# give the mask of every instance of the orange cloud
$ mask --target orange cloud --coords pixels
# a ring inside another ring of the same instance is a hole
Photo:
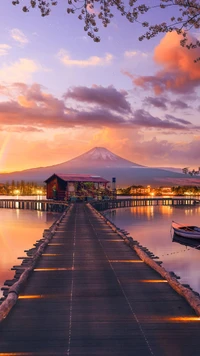
[[[158,95],[165,91],[170,91],[180,93],[184,93],[193,91],[196,87],[200,86],[200,62],[194,63],[194,60],[200,56],[200,48],[190,50],[180,45],[180,41],[181,37],[174,32],[170,33],[167,33],[164,38],[160,41],[159,45],[155,48],[154,55],[154,61],[163,68],[154,75],[150,76],[141,76],[137,78],[129,73],[124,73],[128,76],[132,78],[133,83],[145,89],[153,89],[156,95]],[[194,40],[191,36],[190,39],[192,41]]]

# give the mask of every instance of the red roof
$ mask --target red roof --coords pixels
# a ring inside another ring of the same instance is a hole
[[[44,181],[46,182],[50,180],[53,176],[56,176],[63,180],[67,182],[86,182],[103,183],[109,183],[109,181],[99,176],[95,175],[91,175],[75,174],[54,174],[46,180]]]

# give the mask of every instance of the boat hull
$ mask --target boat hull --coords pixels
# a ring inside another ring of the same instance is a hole
[[[199,239],[200,241],[200,233],[189,233],[183,230],[182,231],[178,229],[173,228],[175,234],[182,237],[193,239]]]
[[[172,222],[172,227],[174,231],[174,233],[178,236],[187,238],[192,239],[199,239],[200,241],[200,228],[196,226],[186,226],[180,225],[174,222]]]

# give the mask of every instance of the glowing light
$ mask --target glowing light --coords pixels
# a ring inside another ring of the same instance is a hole
[[[19,352],[3,353],[5,352],[1,353],[0,351],[0,355],[5,356],[33,356],[38,355],[38,353],[32,352]],[[50,351],[46,352],[41,352],[40,350],[39,355],[49,356],[53,355],[52,356],[56,354]]]
[[[75,269],[73,267],[65,268],[56,268],[52,267],[54,268],[37,268],[33,270],[37,272],[44,271],[64,271],[71,270]]]
[[[139,280],[139,282],[150,283],[168,283],[168,281],[166,280]]]
[[[13,192],[15,195],[19,195],[20,194],[20,190],[19,189],[15,189],[17,190],[13,190],[15,191]]]
[[[64,243],[48,243],[49,246],[57,246],[66,245]]]
[[[38,294],[40,295],[19,295],[18,299],[51,299],[60,298],[68,296],[67,294],[45,294],[47,295],[43,294]]]
[[[167,318],[165,319],[171,321],[184,322],[200,322],[200,317],[196,316],[192,316],[188,317],[186,316],[184,317],[173,317]]]
[[[109,240],[109,242],[124,242],[124,240],[122,239],[116,239],[112,240]]]
[[[63,256],[65,254],[42,254],[42,256]]]
[[[143,261],[141,260],[109,260],[110,263],[143,263]]]
[[[1,353],[0,351],[0,355],[7,356],[34,356],[35,354],[36,353],[28,352],[17,352],[5,353]],[[43,352],[42,355],[45,355]],[[49,353],[48,355],[50,355]]]

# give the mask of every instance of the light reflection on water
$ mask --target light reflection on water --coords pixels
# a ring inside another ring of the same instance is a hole
[[[19,200],[46,200],[46,196],[39,195],[31,196],[27,196],[11,195],[0,195],[0,199],[2,200],[7,199],[14,200],[12,199]]]
[[[11,268],[15,265],[20,265],[22,261],[17,258],[26,255],[25,250],[32,248],[34,243],[38,240],[42,238],[43,232],[47,228],[52,225],[53,221],[58,218],[58,214],[49,212],[37,211],[33,211],[17,209],[0,209],[0,287],[2,287],[6,279],[12,279],[14,275],[14,271],[11,271]],[[0,298],[2,295],[1,290],[0,292]]]
[[[169,271],[174,271],[177,275],[181,277],[180,282],[185,284],[189,284],[194,290],[200,293],[200,250],[174,242],[172,242],[172,237],[170,231],[172,220],[187,225],[196,225],[200,226],[199,216],[200,212],[200,207],[192,207],[158,206],[141,206],[143,207],[123,208],[106,212],[107,217],[115,223],[119,227],[129,232],[131,236],[141,244],[146,247],[163,261],[163,267]]]

